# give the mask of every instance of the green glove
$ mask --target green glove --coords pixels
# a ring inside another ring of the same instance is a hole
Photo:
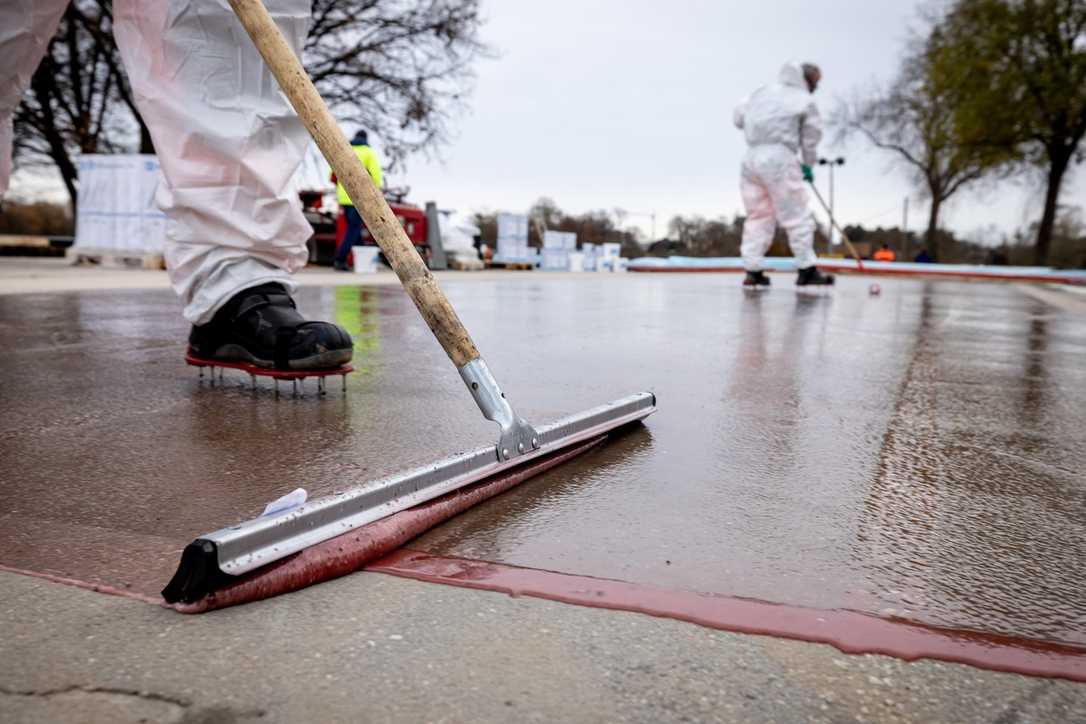
[[[804,181],[814,184],[814,177],[812,167],[806,164],[801,164],[801,168]]]

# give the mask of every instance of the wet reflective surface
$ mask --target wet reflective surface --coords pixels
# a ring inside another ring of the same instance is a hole
[[[1079,646],[954,628],[944,628],[848,610],[811,608],[703,592],[695,592],[613,580],[431,554],[402,547],[387,556],[366,566],[366,570],[427,582],[503,593],[516,597],[535,597],[583,606],[634,612],[675,619],[721,630],[830,644],[844,653],[889,655],[911,661],[924,658],[960,663],[987,669],[1086,682],[1086,649]]]
[[[641,389],[655,391],[660,407],[644,427],[448,522],[411,545],[433,553],[814,607],[854,609],[936,625],[1086,644],[1086,319],[1044,304],[1007,285],[885,280],[881,297],[868,297],[866,281],[845,278],[831,296],[798,295],[781,275],[767,295],[744,297],[732,275],[628,275],[589,280],[551,279],[449,283],[446,289],[511,400],[530,421],[545,422]],[[491,441],[496,431],[479,416],[457,375],[402,292],[393,288],[304,289],[298,299],[307,313],[340,320],[358,339],[346,397],[331,383],[329,396],[274,397],[270,380],[252,393],[247,376],[228,373],[224,387],[202,383],[181,361],[186,328],[169,292],[141,292],[0,297],[0,454],[3,460],[0,563],[155,592],[171,574],[181,547],[195,536],[260,512],[264,503],[300,485],[316,495]]]

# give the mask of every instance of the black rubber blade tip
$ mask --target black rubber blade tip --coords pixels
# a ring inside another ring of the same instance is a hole
[[[235,577],[219,570],[217,548],[214,542],[204,539],[198,539],[184,548],[178,569],[161,594],[167,603],[194,603],[218,589]]]

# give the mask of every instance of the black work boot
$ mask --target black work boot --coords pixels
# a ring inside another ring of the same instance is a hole
[[[747,271],[744,279],[742,283],[742,287],[755,289],[764,288],[768,288],[771,284],[769,277],[765,275],[764,271],[759,270],[757,271]]]
[[[312,370],[337,368],[352,359],[353,344],[349,334],[337,325],[327,322],[305,320],[297,310],[294,301],[281,284],[267,283],[239,292],[219,309],[209,323],[193,327],[189,339],[189,353],[203,360],[247,363],[256,367],[289,370]]]
[[[798,286],[819,286],[834,285],[834,275],[822,274],[814,265],[803,269],[799,269],[796,284]]]

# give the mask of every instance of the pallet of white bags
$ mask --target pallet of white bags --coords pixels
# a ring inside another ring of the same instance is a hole
[[[166,269],[163,254],[159,252],[144,252],[110,249],[100,249],[80,247],[70,247],[66,253],[66,259],[71,265],[88,264],[112,268],[130,268],[159,270]]]

